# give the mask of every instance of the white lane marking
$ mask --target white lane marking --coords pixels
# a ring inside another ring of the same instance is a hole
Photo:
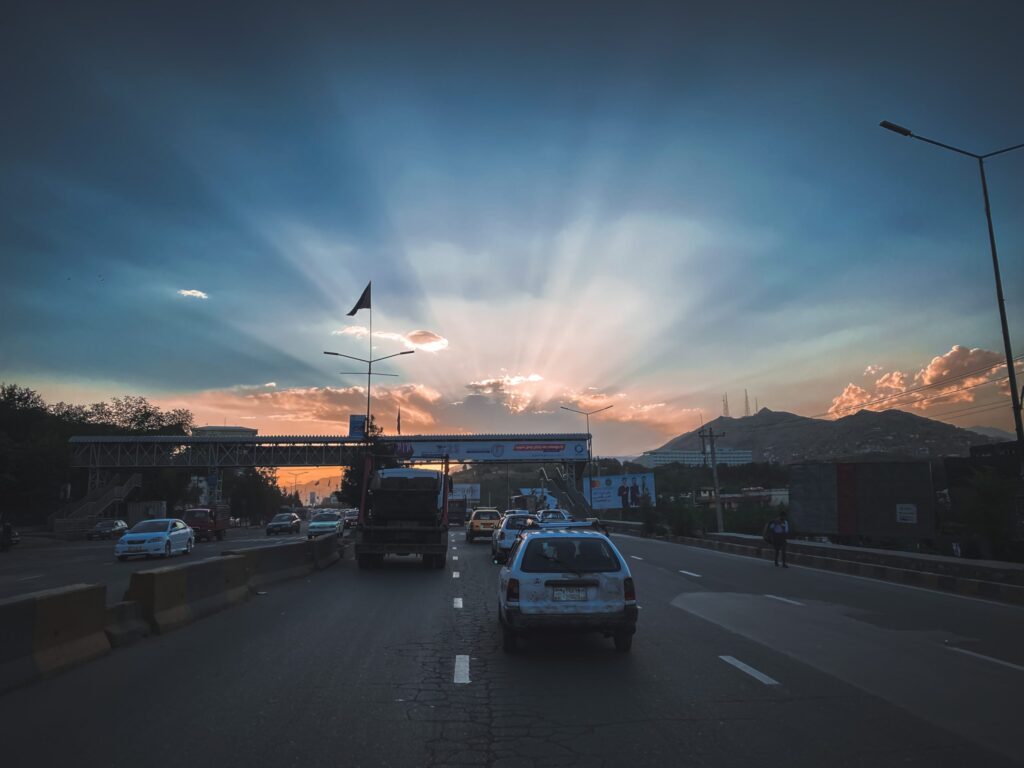
[[[1017,665],[1012,663],[974,652],[969,650],[957,647],[946,646],[949,650],[961,653],[980,659],[1013,669],[1017,671],[1024,672],[1024,666]]]
[[[457,550],[458,548],[458,547],[453,545],[452,548],[453,550]]]
[[[822,575],[864,581],[882,588],[889,587],[924,592],[932,595],[984,603],[989,605],[1014,611],[1024,611],[1024,605],[1002,602],[984,598],[885,580],[806,566],[790,564],[790,568]],[[619,538],[632,539],[654,545],[663,545],[667,547],[683,547],[716,556],[743,560],[756,566],[766,562],[765,558],[760,558],[699,547],[692,547],[655,539],[647,539],[626,534],[614,534]]]
[[[458,571],[453,571],[452,574],[452,578],[460,578],[460,572]]]
[[[718,657],[727,663],[749,675],[766,685],[779,685],[778,681],[762,673],[746,664],[731,656],[722,655]]]
[[[456,555],[453,555],[452,558],[453,561],[458,561],[459,559],[460,558]]]
[[[701,575],[696,573],[684,570],[679,570],[678,572],[685,575],[697,578],[701,578]]]
[[[644,558],[634,555],[629,556],[633,559],[642,561],[643,559]]]
[[[469,663],[470,657],[467,655],[456,655],[455,660],[455,664],[453,684],[466,684],[470,683],[469,672]]]
[[[456,609],[463,609],[463,598],[459,597],[455,597],[457,598],[453,598],[453,607]]]
[[[21,578],[15,580],[15,582],[22,582],[36,579],[44,577],[44,574],[39,574]]]
[[[794,605],[799,606],[803,606],[804,604],[800,602],[790,599],[770,594],[765,594],[764,596],[771,599]]]

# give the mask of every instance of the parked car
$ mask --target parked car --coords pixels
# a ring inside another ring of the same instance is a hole
[[[299,533],[301,529],[301,521],[297,514],[293,513],[279,513],[266,525],[266,535],[286,533]]]
[[[100,520],[95,525],[86,535],[87,540],[120,538],[128,529],[127,523],[122,520]]]
[[[492,537],[492,556],[500,561],[504,560],[521,532],[528,527],[529,523],[533,519],[530,514],[514,512],[506,514],[502,519],[500,527],[494,530]]]
[[[333,512],[322,512],[315,515],[308,525],[307,528],[308,539],[312,539],[316,536],[327,534],[339,535],[342,530],[342,517],[339,513]]]
[[[347,529],[355,527],[358,523],[359,513],[359,509],[346,509],[343,514],[343,528]]]
[[[483,536],[489,536],[500,524],[501,517],[497,509],[491,508],[480,508],[474,511],[466,527],[465,541],[469,543],[473,543],[474,539]]]
[[[608,537],[594,530],[576,527],[567,529],[544,529],[524,531],[517,540],[499,574],[499,616],[503,637],[503,650],[514,653],[519,637],[546,630],[564,630],[599,633],[613,638],[616,652],[630,651],[637,623],[638,611],[634,581],[626,561]]]
[[[115,545],[115,555],[118,560],[124,561],[130,556],[157,556],[170,557],[177,551],[188,555],[193,550],[195,542],[194,533],[181,519],[161,518],[141,521],[124,534]]]

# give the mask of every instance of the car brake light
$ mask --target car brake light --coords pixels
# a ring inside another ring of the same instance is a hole
[[[627,601],[636,601],[636,595],[634,582],[631,577],[627,577],[624,581],[624,599]]]
[[[514,578],[510,578],[508,582],[506,594],[506,599],[509,601],[519,601],[519,581]]]

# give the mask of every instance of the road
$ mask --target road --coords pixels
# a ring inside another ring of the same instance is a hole
[[[1024,609],[803,568],[776,569],[764,561],[625,536],[614,537],[633,568],[642,610],[632,654],[616,654],[604,638],[563,636],[529,640],[513,656],[502,653],[496,615],[495,570],[486,544],[466,545],[459,531],[445,571],[423,570],[417,561],[397,559],[379,570],[359,571],[351,560],[305,578],[269,587],[266,594],[166,636],[151,638],[97,661],[0,697],[0,721],[15,738],[7,741],[4,765],[171,766],[642,766],[1004,766],[1021,764],[1016,724],[1023,707],[1024,660],[1014,642],[1024,636]]]
[[[133,558],[121,563],[113,557],[115,541],[31,541],[26,538],[23,543],[0,555],[0,600],[24,593],[79,583],[102,584],[107,585],[107,600],[110,605],[121,600],[129,584],[132,572],[167,564],[162,560]],[[192,558],[208,557],[227,549],[242,549],[305,539],[305,533],[295,536],[278,535],[267,537],[261,527],[229,529],[225,542],[197,542]],[[172,557],[171,563],[185,562],[183,554]]]

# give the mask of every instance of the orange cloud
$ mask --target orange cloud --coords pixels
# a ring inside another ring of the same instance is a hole
[[[418,329],[404,334],[386,331],[378,331],[373,333],[374,338],[398,341],[409,349],[430,352],[438,352],[448,348],[449,340],[433,331]],[[332,331],[332,335],[353,336],[364,339],[369,333],[369,329],[363,326],[355,325]]]
[[[989,350],[954,345],[949,352],[935,357],[925,366],[912,375],[901,371],[891,371],[876,379],[871,390],[851,383],[832,402],[827,414],[839,418],[864,408],[872,410],[909,409],[924,413],[951,403],[972,403],[983,392],[979,386],[997,377],[1005,368],[1002,354]],[[877,366],[869,366],[864,372],[867,376]]]

